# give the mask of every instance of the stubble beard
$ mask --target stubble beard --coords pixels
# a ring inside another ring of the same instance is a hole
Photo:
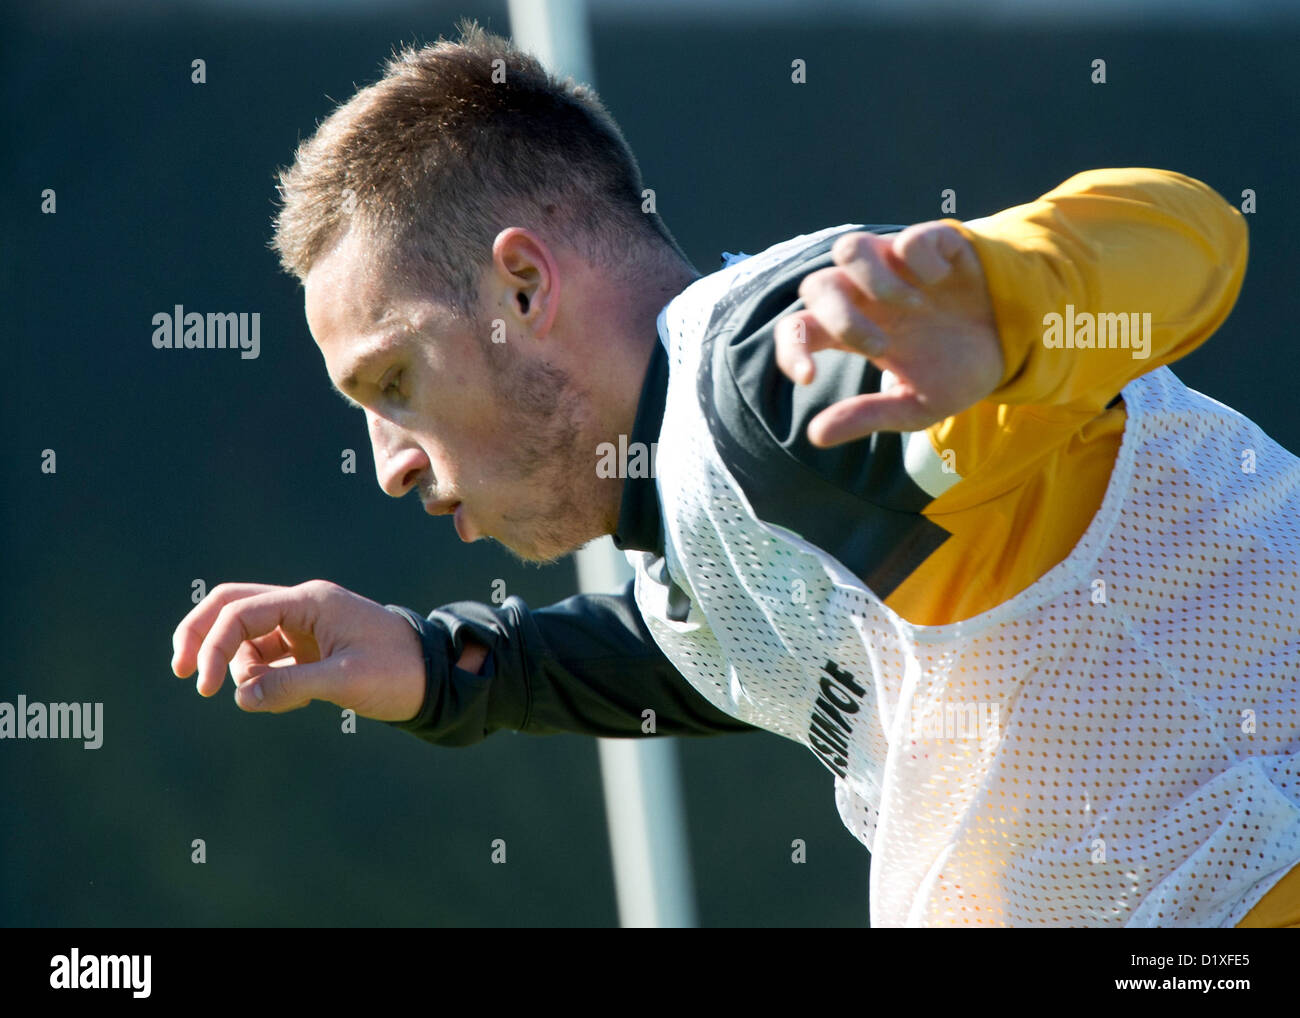
[[[522,503],[501,515],[510,532],[496,539],[525,564],[552,564],[610,530],[612,523],[606,502],[608,493],[596,475],[590,398],[565,371],[548,364],[492,355],[498,369],[491,372],[508,434],[512,435],[516,449],[505,468],[507,475],[523,483],[526,490]]]

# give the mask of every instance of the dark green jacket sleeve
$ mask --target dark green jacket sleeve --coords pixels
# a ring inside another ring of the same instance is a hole
[[[410,721],[389,724],[439,746],[473,745],[500,728],[534,734],[577,733],[608,737],[643,737],[646,710],[654,711],[654,735],[696,736],[755,730],[751,726],[716,709],[679,674],[652,639],[636,607],[630,581],[620,595],[578,595],[534,612],[519,597],[510,597],[500,607],[466,600],[435,609],[426,619],[401,606],[387,606],[407,619],[421,636],[426,670],[426,695],[421,711]],[[481,674],[473,674],[455,667],[469,635],[490,648]]]

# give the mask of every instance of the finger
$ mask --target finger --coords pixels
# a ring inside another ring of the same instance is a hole
[[[922,430],[939,419],[915,394],[905,390],[895,389],[885,393],[866,394],[839,401],[822,411],[809,422],[807,433],[810,442],[815,446],[826,448],[865,437],[877,431],[893,431],[906,432]]]
[[[184,678],[193,673],[197,665],[197,653],[212,624],[223,607],[232,601],[268,591],[286,588],[265,584],[243,583],[224,583],[213,588],[205,598],[186,615],[174,632],[172,640],[173,644],[172,671],[179,677]]]
[[[210,696],[217,692],[224,681],[226,669],[243,642],[271,633],[279,626],[295,631],[311,632],[315,605],[310,593],[300,588],[276,588],[229,602],[220,609],[198,652],[197,659],[199,674],[197,689],[201,695]]]
[[[279,667],[271,666],[257,666],[250,677],[235,689],[235,702],[243,711],[282,713],[307,706],[314,698],[336,703],[346,702],[346,687],[341,681],[347,674],[346,659],[331,658],[327,660]]]
[[[832,259],[839,268],[848,275],[853,284],[872,301],[910,307],[921,307],[924,303],[924,297],[920,290],[901,274],[907,270],[893,253],[893,241],[870,233],[858,232],[843,235],[836,239],[831,249]]]
[[[236,684],[242,684],[257,669],[292,656],[292,652],[278,627],[275,631],[267,635],[248,640],[241,644],[230,664],[230,670]]]
[[[825,330],[812,312],[805,309],[785,316],[779,320],[774,328],[775,357],[778,367],[795,384],[806,384],[812,381],[816,369],[811,354],[819,350],[839,347],[835,337]]]
[[[910,226],[894,238],[893,249],[898,258],[924,284],[933,285],[950,274],[954,265],[967,257],[976,257],[970,245],[958,230],[941,222],[933,221]]]
[[[832,346],[869,357],[882,355],[889,347],[889,339],[884,330],[863,312],[858,303],[859,297],[851,280],[840,270],[823,270],[806,277],[800,288],[806,307],[823,331],[833,339]]]

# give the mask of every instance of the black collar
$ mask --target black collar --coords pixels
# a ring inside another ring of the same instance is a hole
[[[664,552],[662,520],[655,478],[651,477],[626,477],[613,542],[620,551],[647,551],[662,556]],[[638,442],[648,449],[658,441],[666,405],[668,377],[668,360],[665,350],[657,335],[640,396],[632,434],[629,439],[629,447]]]

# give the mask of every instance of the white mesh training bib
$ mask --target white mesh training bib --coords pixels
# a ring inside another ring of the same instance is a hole
[[[692,600],[685,622],[670,619],[667,583],[649,553],[632,552],[637,602],[653,635],[677,669],[719,709],[808,746],[835,775],[836,805],[845,824],[871,852],[871,919],[873,926],[1232,926],[1300,859],[1300,462],[1239,413],[1185,387],[1163,366],[1125,386],[1126,430],[1102,506],[1069,557],[1013,599],[969,621],[939,626],[912,626],[887,607],[839,562],[789,531],[760,521],[714,445],[696,386],[701,344],[723,294],[844,227],[793,239],[697,281],[662,310],[658,323],[670,356],[669,390],[655,468],[665,523],[667,574]]]

